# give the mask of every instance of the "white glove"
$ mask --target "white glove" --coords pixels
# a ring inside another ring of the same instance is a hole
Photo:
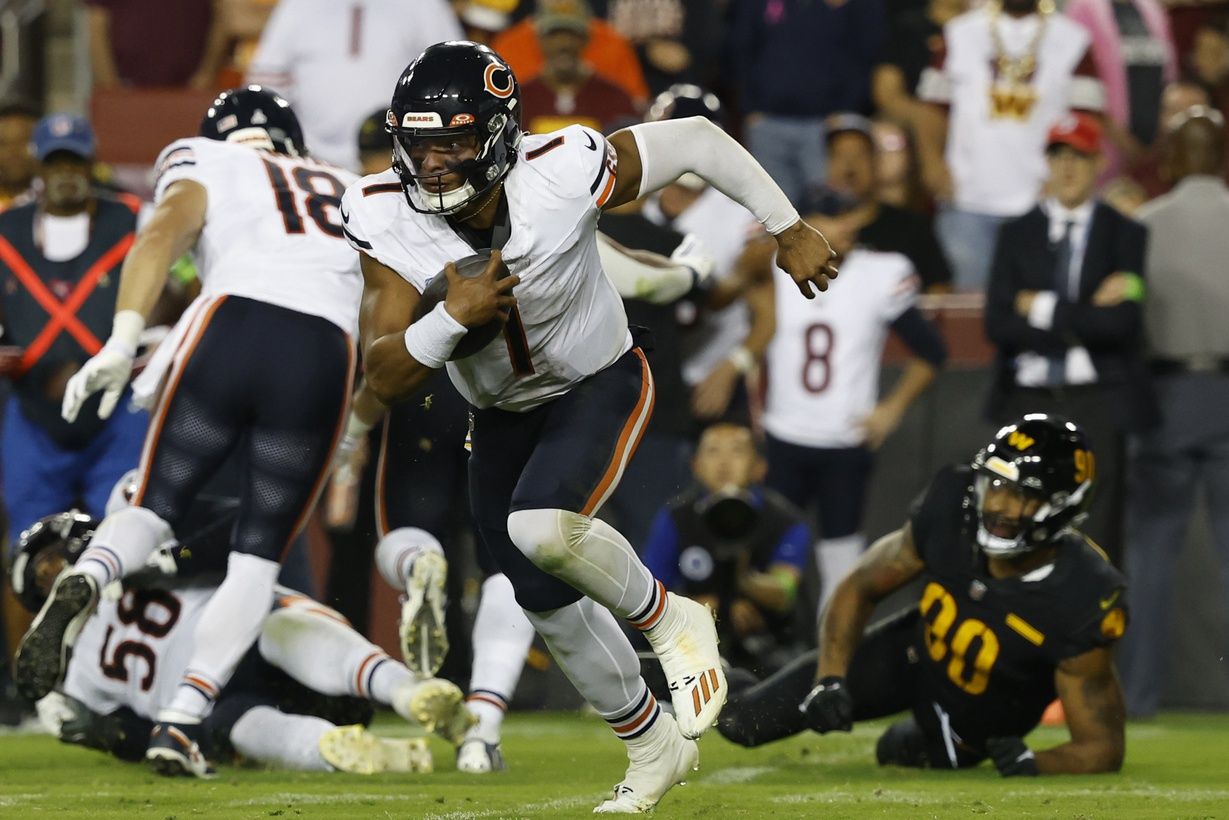
[[[711,277],[715,268],[715,261],[699,239],[694,234],[686,234],[681,242],[671,254],[670,259],[689,268],[693,273],[694,278],[693,286],[701,285]]]
[[[62,404],[62,418],[71,423],[75,421],[81,408],[91,395],[102,390],[104,393],[97,415],[103,419],[109,418],[129,381],[132,372],[134,356],[109,341],[96,355],[86,362],[78,372],[72,376],[67,385]]]
[[[104,393],[98,412],[99,418],[106,419],[112,414],[131,376],[139,339],[145,325],[144,319],[137,311],[125,310],[116,314],[113,324],[112,334],[102,349],[85,364],[68,382],[63,400],[61,414],[64,419],[70,423],[75,421],[83,405],[92,394],[100,391]]]

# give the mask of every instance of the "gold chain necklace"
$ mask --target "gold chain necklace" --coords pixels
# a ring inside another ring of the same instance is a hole
[[[1037,7],[1037,13],[1040,19],[1038,27],[1024,54],[1018,57],[1012,57],[1006,53],[999,27],[999,20],[1002,15],[1002,7],[1000,2],[991,2],[989,8],[991,41],[994,52],[993,65],[995,76],[995,81],[1010,85],[1029,85],[1037,67],[1037,57],[1046,28],[1048,17],[1057,9],[1053,0],[1040,0]]]

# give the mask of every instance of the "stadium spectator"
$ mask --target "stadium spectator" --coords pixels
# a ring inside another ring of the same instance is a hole
[[[513,25],[495,37],[490,46],[508,62],[522,86],[536,77],[544,70],[545,58],[539,42],[536,19],[538,15],[559,13],[582,14],[589,18],[588,29],[589,38],[582,55],[583,60],[600,76],[620,86],[637,103],[647,100],[649,94],[643,71],[632,45],[607,22],[594,16],[586,0],[538,0],[536,14]]]
[[[892,120],[879,119],[874,122],[873,130],[877,146],[877,175],[879,182],[878,198],[881,202],[931,216],[933,225],[933,202],[921,182],[915,137],[911,130]]]
[[[498,34],[506,29],[511,23],[511,12],[517,8],[519,0],[461,0],[454,3],[459,21],[463,28],[467,39],[489,45]]]
[[[1092,116],[1074,113],[1050,130],[1045,151],[1050,170],[1049,197],[1022,216],[1003,224],[995,249],[985,315],[986,334],[998,350],[995,380],[988,405],[991,420],[1003,423],[1031,412],[1059,413],[1080,422],[1096,446],[1098,491],[1083,529],[1119,563],[1122,555],[1123,471],[1126,433],[1144,429],[1155,420],[1142,353],[1143,331],[1141,307],[1144,291],[1146,229],[1093,197],[1102,162],[1100,125]]]
[[[371,79],[398,75],[428,44],[460,38],[462,31],[447,0],[358,0],[341,4],[327,0],[280,0],[265,28],[249,69],[248,81],[269,86],[284,94],[294,107],[303,127],[305,141],[315,157],[351,170],[358,170],[356,135],[362,122],[374,108],[387,105],[387,90]]]
[[[1140,159],[1158,132],[1162,89],[1178,77],[1178,61],[1165,8],[1159,0],[1072,0],[1065,6],[1064,13],[1087,30],[1091,38],[1091,53],[1105,89],[1106,162],[1101,179],[1108,179],[1129,168]]]
[[[901,528],[879,539],[837,591],[821,625],[819,651],[803,655],[769,679],[733,697],[717,726],[726,739],[752,747],[811,729],[819,732],[850,731],[854,722],[911,710],[913,715],[887,728],[875,746],[879,764],[948,770],[975,766],[989,757],[1003,777],[1118,771],[1126,754],[1122,694],[1113,666],[1113,646],[1127,626],[1123,576],[1071,526],[1086,502],[1093,476],[1086,468],[1090,441],[1077,426],[1062,418],[1036,414],[1002,430],[970,465],[953,465],[940,470]],[[1066,710],[1071,741],[1035,753],[1023,742],[1057,692]],[[912,603],[867,631],[875,604],[910,584]]]
[[[217,86],[223,88],[233,87],[241,83],[246,74],[259,43],[260,37],[267,22],[279,0],[220,0],[219,8],[227,46],[227,58],[217,79]]]
[[[854,210],[848,217],[857,225],[857,244],[869,250],[900,253],[907,257],[925,290],[946,289],[951,283],[951,270],[935,236],[929,217],[880,200],[879,145],[871,121],[858,114],[842,113],[829,116],[824,124],[827,147],[827,188],[850,200]]]
[[[909,259],[901,254],[856,248],[865,212],[862,202],[828,193],[807,205],[803,213],[829,240],[845,278],[834,281],[822,300],[794,301],[784,273],[775,268],[774,335],[765,356],[769,376],[762,421],[767,437],[768,485],[802,510],[817,506],[819,541],[814,546],[819,573],[819,612],[838,583],[856,563],[866,544],[862,518],[876,451],[898,427],[909,407],[929,386],[946,357],[945,345],[936,328],[922,316],[916,305],[920,281]],[[889,328],[903,341],[912,356],[893,388],[879,400],[879,366]],[[854,123],[830,120],[837,141],[870,139],[853,130]],[[845,162],[838,145],[836,170]]]
[[[722,422],[704,430],[691,466],[696,486],[658,511],[643,552],[645,564],[667,588],[711,606],[716,612],[724,659],[766,674],[779,667],[788,657],[795,637],[793,627],[794,598],[805,567],[811,535],[800,513],[780,495],[762,485],[765,466],[748,428]]]
[[[36,161],[30,149],[30,143],[39,115],[34,107],[19,101],[0,105],[0,211],[6,209],[19,197],[28,191],[35,175]]]
[[[716,58],[722,35],[721,17],[711,0],[598,0],[594,9],[635,46],[650,92],[656,95],[676,83],[685,82],[711,85],[716,75]]]
[[[44,516],[77,506],[100,517],[113,486],[138,461],[148,419],[146,412],[132,410],[125,399],[108,419],[98,418],[98,399],[72,424],[61,419],[60,410],[67,380],[85,360],[98,352],[111,327],[121,266],[133,239],[138,214],[131,203],[100,196],[92,186],[90,173],[95,153],[94,133],[86,119],[57,113],[40,120],[31,139],[42,185],[39,198],[0,214],[0,276],[3,280],[2,301],[6,343],[21,350],[5,358],[5,374],[13,380],[14,393],[6,408],[3,435],[3,469],[11,544],[16,544],[21,531]]]
[[[583,59],[582,54],[589,37],[589,17],[586,9],[578,3],[557,3],[543,8],[535,17],[535,27],[544,61],[542,72],[531,80],[521,82],[522,124],[529,133],[548,133],[572,124],[580,124],[601,132],[614,130],[639,118],[635,105],[630,96],[616,84],[600,76]]]
[[[872,76],[872,95],[876,110],[881,114],[916,130],[918,112],[925,106],[915,97],[922,72],[941,58],[943,43],[943,27],[949,21],[966,10],[968,4],[966,0],[928,0],[924,7],[907,7],[895,14],[890,14],[890,33],[888,45],[883,54],[883,61],[875,66]]]
[[[923,71],[918,90],[919,99],[935,104],[922,112],[918,134],[923,177],[934,198],[942,203],[936,230],[953,265],[957,289],[985,289],[997,231],[1004,221],[1027,212],[1035,203],[1046,174],[1045,141],[1049,128],[1071,108],[1100,112],[1105,96],[1088,51],[1089,36],[1081,27],[1055,11],[1052,0],[1004,0],[958,16],[944,26],[944,44],[933,66]]]
[[[124,86],[212,88],[219,70],[225,62],[228,43],[221,17],[216,13],[214,0],[180,0],[170,14],[163,0],[85,0],[88,16],[90,62],[95,89],[110,89]]]
[[[1131,176],[1143,187],[1147,199],[1156,198],[1169,191],[1173,183],[1164,172],[1162,161],[1171,121],[1192,106],[1211,106],[1211,97],[1206,88],[1197,83],[1189,81],[1179,81],[1166,86],[1162,94],[1156,134],[1146,153],[1133,166]]]
[[[1159,707],[1168,671],[1174,569],[1200,489],[1206,494],[1222,582],[1229,591],[1229,342],[1224,316],[1229,309],[1229,282],[1224,273],[1229,251],[1229,191],[1224,182],[1225,127],[1220,112],[1200,105],[1180,115],[1166,141],[1165,163],[1169,176],[1177,182],[1172,192],[1145,205],[1139,216],[1148,229],[1149,293],[1144,305],[1144,321],[1161,415],[1161,426],[1138,437],[1130,465],[1126,565],[1139,629],[1124,646],[1122,665],[1129,714],[1150,717]]]
[[[887,34],[887,24],[881,0],[821,0],[736,0],[731,34],[733,67],[739,88],[741,110],[745,112],[744,133],[748,148],[796,205],[824,181],[823,117],[841,111],[869,112],[871,104],[870,77],[873,66],[880,61]]]

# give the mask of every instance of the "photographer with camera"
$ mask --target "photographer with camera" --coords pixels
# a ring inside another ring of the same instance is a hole
[[[766,466],[747,427],[721,422],[704,430],[692,463],[695,486],[657,513],[642,555],[646,565],[669,589],[715,608],[723,656],[732,664],[744,666],[761,675],[769,673],[788,659],[788,647],[793,641],[794,603],[812,536],[801,515],[785,498],[761,485]]]

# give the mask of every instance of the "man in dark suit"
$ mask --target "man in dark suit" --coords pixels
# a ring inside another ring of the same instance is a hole
[[[988,408],[991,420],[1003,422],[1031,412],[1061,413],[1081,423],[1090,436],[1096,451],[1099,489],[1084,530],[1118,560],[1122,541],[1123,492],[1122,469],[1125,433],[1147,428],[1154,414],[1141,352],[1146,228],[1091,197],[1101,166],[1101,129],[1095,118],[1073,113],[1052,128],[1047,142],[1048,196],[1029,212],[1003,225],[997,240],[985,313],[986,334],[998,349],[996,377]]]

